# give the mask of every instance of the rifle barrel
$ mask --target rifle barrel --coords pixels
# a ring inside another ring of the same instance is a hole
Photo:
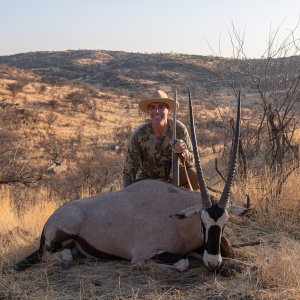
[[[174,153],[174,150],[172,150],[172,181],[173,185],[178,186],[179,186],[179,162],[177,153]],[[176,127],[177,115],[177,90],[175,90],[174,93],[174,98],[173,117],[173,146],[177,139]]]

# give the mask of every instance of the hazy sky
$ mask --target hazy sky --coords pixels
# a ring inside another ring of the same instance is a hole
[[[220,55],[228,57],[232,56],[232,47],[229,34],[232,30],[232,23],[238,31],[240,35],[244,34],[246,57],[261,57],[266,48],[270,32],[280,26],[280,32],[284,38],[297,24],[300,16],[300,0],[168,0],[21,0],[0,0],[0,55],[7,55],[32,51],[50,50],[87,49],[120,50],[130,52],[152,53],[161,52],[172,52],[203,55]],[[300,32],[299,27],[296,32],[296,38],[300,38]]]

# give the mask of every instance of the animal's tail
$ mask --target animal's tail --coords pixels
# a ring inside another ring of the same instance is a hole
[[[33,253],[26,257],[24,259],[13,265],[13,269],[19,272],[24,270],[37,263],[41,261],[42,256],[45,243],[45,242],[44,229],[41,235],[39,249],[33,252]]]

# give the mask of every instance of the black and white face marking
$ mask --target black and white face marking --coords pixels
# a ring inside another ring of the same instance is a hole
[[[207,268],[213,271],[217,269],[221,266],[222,262],[220,247],[221,237],[223,229],[225,225],[228,220],[228,211],[221,209],[217,204],[212,206],[207,209],[203,209],[201,213],[201,218],[203,226],[204,236],[204,250],[203,261]]]

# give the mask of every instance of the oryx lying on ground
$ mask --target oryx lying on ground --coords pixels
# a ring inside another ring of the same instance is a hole
[[[72,201],[60,207],[50,216],[45,225],[42,233],[39,249],[14,266],[18,270],[22,270],[41,260],[58,259],[67,267],[72,260],[72,248],[76,247],[81,253],[88,257],[105,258],[123,258],[129,260],[133,263],[141,263],[150,259],[163,264],[172,265],[179,270],[185,270],[188,266],[187,256],[190,252],[197,251],[200,247],[204,247],[203,260],[208,268],[213,271],[219,268],[222,262],[221,247],[227,240],[221,235],[228,218],[227,205],[236,162],[240,122],[240,100],[239,98],[234,143],[226,182],[220,201],[212,206],[203,177],[197,153],[195,157],[201,193],[178,188],[166,182],[148,179],[137,182],[120,191],[103,195]],[[193,119],[191,123],[193,145],[196,150]],[[232,256],[231,248],[228,244],[226,255]],[[192,116],[192,106],[190,101],[190,108]]]

